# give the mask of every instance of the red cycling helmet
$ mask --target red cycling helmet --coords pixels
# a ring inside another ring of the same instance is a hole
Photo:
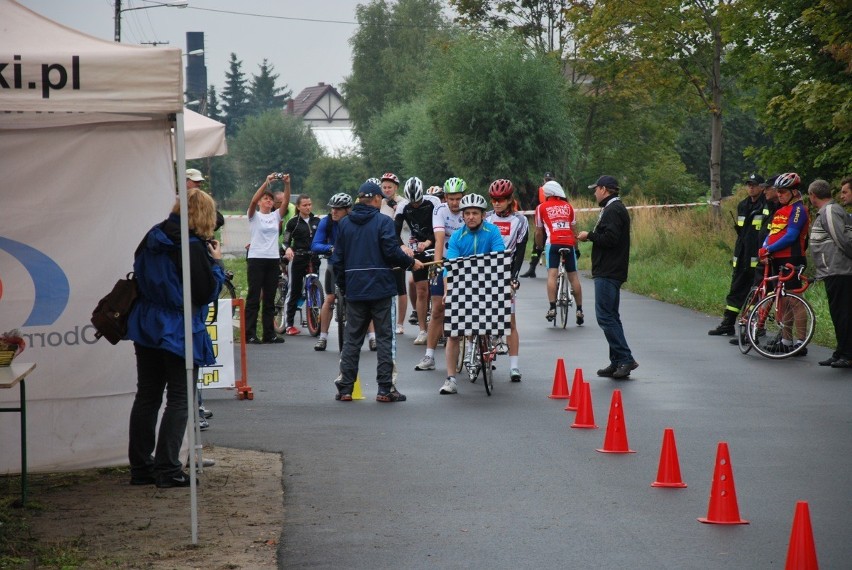
[[[801,181],[799,176],[796,172],[791,172],[780,175],[775,181],[774,186],[780,189],[780,188],[799,189]]]
[[[398,177],[393,173],[391,172],[387,172],[382,175],[381,180],[382,182],[386,180],[388,180],[392,182],[398,186],[400,185],[400,181]]]
[[[508,198],[512,196],[514,189],[512,182],[507,179],[498,179],[491,183],[488,192],[491,198]]]

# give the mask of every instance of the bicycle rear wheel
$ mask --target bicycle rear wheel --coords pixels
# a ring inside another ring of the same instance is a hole
[[[774,294],[769,295],[757,304],[750,314],[747,329],[749,339],[756,351],[767,358],[780,359],[796,355],[804,349],[812,338],[815,326],[815,319],[812,307],[799,295],[785,292],[780,299]]]
[[[459,336],[459,353],[457,358],[456,367],[456,373],[461,372],[464,367],[465,361],[465,354],[467,339],[463,336]]]
[[[566,289],[568,285],[566,275],[561,272],[557,276],[556,291],[557,295],[556,300],[558,315],[558,319],[555,317],[553,323],[556,328],[560,322],[563,329],[567,326],[568,311],[567,300],[567,293]]]
[[[760,287],[754,286],[748,293],[739,313],[736,318],[735,323],[735,333],[737,336],[739,350],[742,354],[746,354],[751,350],[752,345],[748,337],[747,329],[748,319],[754,307],[760,299],[761,293]]]
[[[336,298],[335,303],[335,308],[338,331],[339,352],[342,352],[344,341],[344,334],[346,319],[346,307],[345,300],[339,288],[335,287],[335,294]]]
[[[308,329],[310,335],[315,337],[319,335],[321,323],[321,309],[324,299],[324,293],[323,288],[318,278],[313,277],[309,282],[306,288],[306,301],[305,305],[307,325]]]
[[[274,300],[274,311],[273,324],[275,332],[279,334],[284,334],[286,327],[286,308],[285,304],[286,300],[288,285],[287,279],[282,276],[279,279]]]
[[[491,348],[491,338],[487,335],[478,335],[478,349],[481,366],[481,370],[486,392],[489,397],[493,391],[493,363],[494,353]]]

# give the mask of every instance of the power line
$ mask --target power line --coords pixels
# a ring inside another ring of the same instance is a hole
[[[327,19],[305,18],[293,17],[265,14],[227,10],[195,7],[190,5],[185,9],[235,15],[294,21],[318,23],[323,23],[361,26],[362,23],[355,21],[331,20]],[[427,29],[442,29],[447,26],[422,25],[414,24],[396,24],[388,22],[382,24],[387,27]]]

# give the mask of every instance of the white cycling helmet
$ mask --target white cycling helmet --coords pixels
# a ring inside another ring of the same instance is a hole
[[[546,182],[543,186],[545,196],[553,196],[561,198],[566,198],[565,192],[559,183],[554,180],[551,180]]]
[[[423,200],[423,182],[417,177],[411,177],[405,182],[404,191],[405,197],[411,202],[416,204]]]
[[[487,209],[487,203],[485,199],[481,196],[477,194],[466,194],[461,200],[459,206],[459,210],[464,210],[468,208],[479,208],[484,211]]]

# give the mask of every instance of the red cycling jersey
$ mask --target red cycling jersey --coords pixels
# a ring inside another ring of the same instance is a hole
[[[576,239],[572,227],[576,220],[574,210],[570,203],[563,199],[555,197],[550,197],[536,208],[535,223],[536,227],[544,227],[550,244],[576,246]]]

